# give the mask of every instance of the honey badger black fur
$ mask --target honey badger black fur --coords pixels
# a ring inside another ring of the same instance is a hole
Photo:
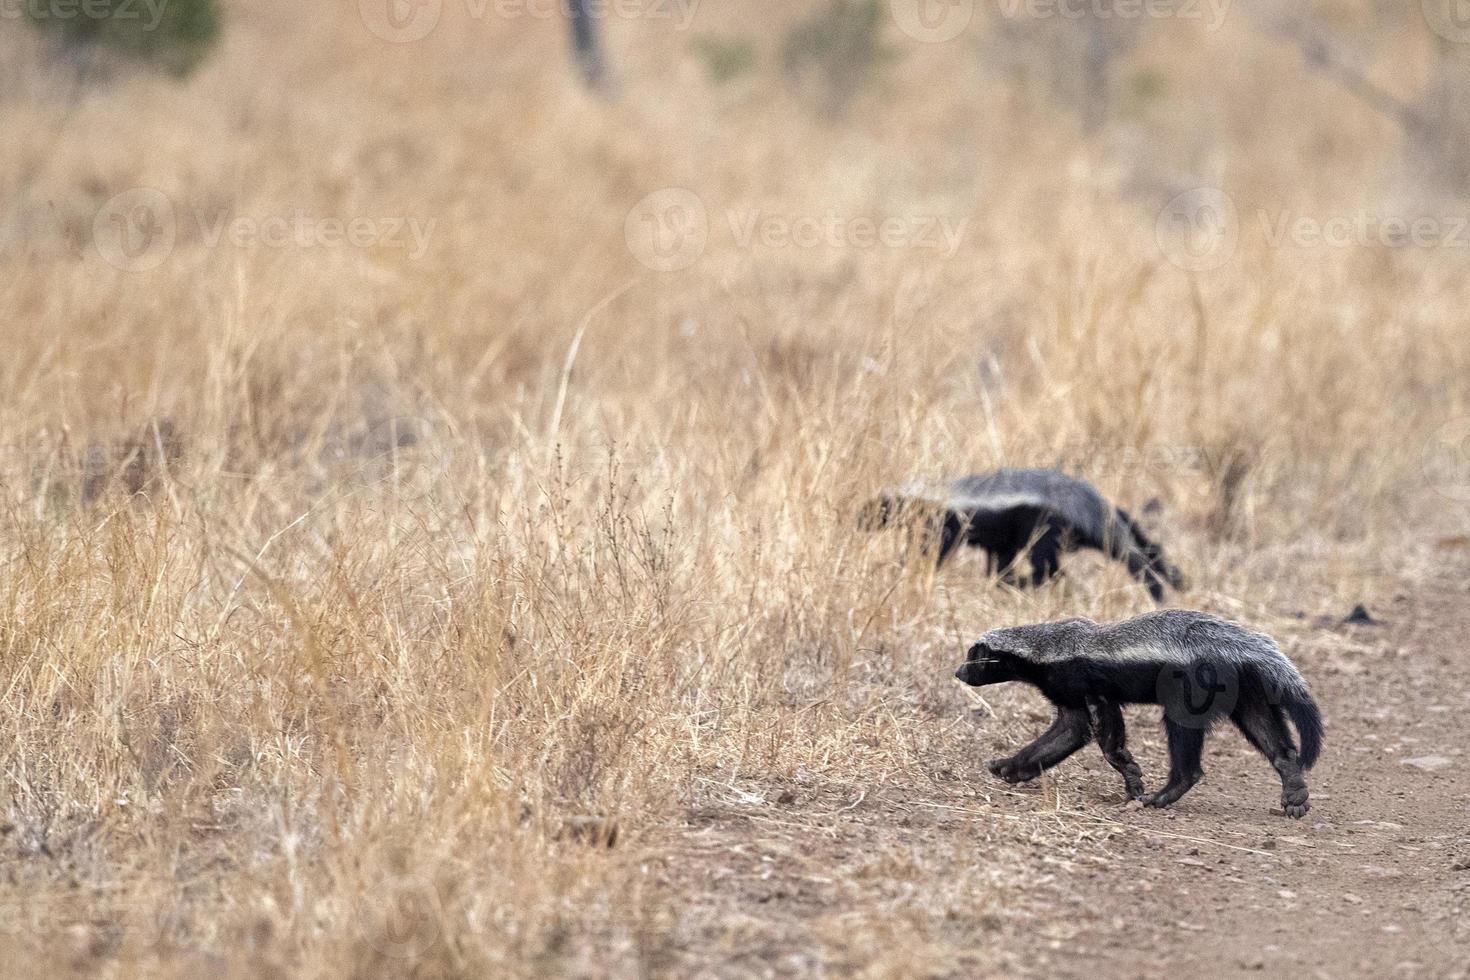
[[[998,572],[1018,585],[1026,580],[1015,574],[1016,559],[1029,550],[1032,585],[1039,585],[1059,571],[1061,553],[1091,547],[1125,563],[1133,575],[1145,583],[1155,600],[1162,600],[1166,584],[1176,589],[1185,588],[1182,574],[1165,559],[1162,548],[1145,535],[1127,512],[1111,504],[1090,484],[1052,469],[1005,469],[968,476],[935,485],[908,484],[867,503],[860,524],[871,529],[897,524],[920,529],[926,546],[937,551],[937,563],[941,566],[961,543],[986,549],[991,572]]]
[[[991,631],[970,649],[955,677],[972,687],[1017,680],[1034,685],[1057,709],[1057,719],[1043,735],[1011,756],[989,761],[990,772],[1012,783],[1033,779],[1095,738],[1107,760],[1124,778],[1127,796],[1151,807],[1173,804],[1202,778],[1201,755],[1206,734],[1214,723],[1227,716],[1276,769],[1282,784],[1282,807],[1286,815],[1300,819],[1310,807],[1304,773],[1318,760],[1323,736],[1322,718],[1299,671],[1269,637],[1203,612],[1167,609],[1106,626],[1081,618]],[[1161,704],[1170,757],[1169,779],[1159,791],[1146,794],[1140,769],[1128,751],[1121,704]],[[1301,740],[1299,750],[1286,723],[1289,717]]]

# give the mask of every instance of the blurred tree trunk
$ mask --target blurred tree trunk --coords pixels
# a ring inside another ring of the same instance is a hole
[[[600,35],[600,26],[592,12],[592,0],[570,0],[569,4],[575,57],[578,69],[586,85],[594,91],[607,93],[609,86],[608,72]]]

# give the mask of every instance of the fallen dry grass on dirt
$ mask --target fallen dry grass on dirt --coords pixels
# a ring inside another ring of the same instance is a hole
[[[1070,824],[946,790],[986,784],[981,757],[1037,727],[1034,698],[988,692],[989,714],[949,679],[966,640],[991,625],[1077,613],[1108,619],[1150,608],[1121,569],[1076,556],[1064,580],[1032,594],[998,588],[968,559],[936,579],[884,537],[853,534],[855,504],[888,481],[1017,463],[1068,465],[1149,518],[1193,580],[1186,602],[1276,629],[1294,614],[1339,613],[1430,572],[1419,547],[1466,515],[1427,448],[1470,409],[1470,280],[1455,249],[1271,244],[1260,216],[1382,213],[1402,155],[1394,127],[1233,16],[1214,34],[1165,23],[1127,64],[1168,86],[1103,134],[1084,138],[1073,115],[983,70],[973,39],[923,45],[886,30],[900,57],[835,120],[781,81],[774,30],[796,14],[773,2],[699,10],[692,34],[652,20],[616,20],[608,33],[621,91],[612,105],[575,86],[558,21],[467,19],[453,4],[428,40],[389,46],[362,29],[354,2],[231,4],[223,49],[186,85],[131,73],[70,95],[30,39],[6,27],[0,146],[0,494],[0,954],[12,974],[482,976],[819,972],[942,974],[1026,962],[984,941],[1039,884],[1015,855],[1088,840],[1113,812],[1084,795]],[[1205,184],[1225,189],[1239,210],[1239,244],[1223,267],[1189,276],[1160,252],[1155,219],[1171,192]],[[863,815],[868,857],[839,863],[779,925],[751,923],[762,871],[742,835],[807,862],[844,813]],[[98,251],[93,219],[132,188],[160,191],[175,211],[175,243],[150,269],[121,270]],[[741,240],[749,221],[831,218],[960,229],[955,248]],[[660,188],[687,189],[707,211],[707,244],[687,269],[655,271],[635,205]],[[369,244],[233,243],[230,222],[372,220]],[[763,66],[727,86],[709,81],[689,39],[701,31],[762,37]],[[1435,49],[1420,25],[1375,50],[1386,85],[1405,93],[1423,86]],[[925,802],[988,812],[973,853],[936,853]],[[730,801],[767,804],[761,820],[709,830]],[[1064,908],[1039,932],[1065,935]]]

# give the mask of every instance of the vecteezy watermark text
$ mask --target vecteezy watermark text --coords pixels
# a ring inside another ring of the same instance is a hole
[[[834,210],[806,213],[746,208],[725,210],[724,220],[735,248],[745,251],[795,249],[929,249],[947,258],[954,254],[963,238],[970,218],[937,214],[845,215]],[[645,196],[631,208],[624,223],[625,237],[630,253],[648,268],[665,273],[689,268],[702,256],[713,234],[718,232],[702,199],[691,190],[676,187],[659,189]]]
[[[1074,20],[1092,19],[1101,21],[1160,20],[1200,21],[1208,32],[1217,30],[1223,23],[1233,0],[996,0],[1000,14],[1010,21],[1051,19]]]
[[[0,21],[27,17],[38,22],[61,21],[142,21],[142,31],[155,30],[161,21],[170,0],[57,0],[0,0]]]
[[[232,215],[228,212],[193,212],[203,243],[211,249],[224,242],[239,248],[330,248],[346,246],[361,248],[380,247],[405,251],[411,259],[420,259],[427,250],[436,223],[433,218],[423,222],[411,217],[321,217],[299,210],[292,214],[261,217]]]
[[[1470,248],[1470,215],[1416,216],[1385,215],[1366,210],[1336,215],[1324,218],[1284,211],[1274,213],[1263,211],[1258,215],[1262,234],[1267,244],[1273,247],[1289,244],[1304,248],[1323,247],[1343,248],[1352,247]]]
[[[911,248],[936,250],[947,257],[953,254],[963,237],[969,217],[954,220],[944,215],[924,215],[879,217],[863,216],[845,217],[833,211],[816,214],[798,215],[732,210],[726,216],[733,239],[739,248],[814,248],[823,246],[835,248]]]
[[[1159,211],[1155,222],[1155,238],[1161,253],[1172,263],[1191,272],[1214,270],[1231,261],[1243,232],[1272,249],[1288,248],[1305,249],[1382,248],[1391,249],[1470,249],[1470,214],[1390,214],[1367,209],[1326,215],[1305,214],[1288,209],[1260,209],[1242,216],[1230,195],[1217,188],[1200,187],[1175,196]]]
[[[179,208],[166,193],[152,188],[134,188],[113,197],[99,209],[93,220],[93,243],[104,261],[126,271],[146,271],[159,266],[171,255],[182,234],[210,249],[227,246],[243,249],[377,248],[404,251],[411,260],[421,259],[428,250],[437,221],[408,216],[319,216],[302,209],[280,214],[241,215],[227,209]]]
[[[410,43],[424,39],[437,27],[447,6],[452,2],[462,6],[464,15],[473,20],[499,19],[510,20],[526,18],[544,20],[569,17],[575,0],[358,0],[360,18],[368,30],[380,39],[394,43]],[[700,0],[582,0],[590,18],[606,18],[659,20],[671,23],[677,31],[687,30],[693,22]]]
[[[696,14],[699,0],[583,0],[589,16],[596,18],[644,19],[672,21],[677,30],[687,29]],[[492,15],[507,19],[526,17],[535,19],[569,18],[577,0],[462,0],[471,16],[484,16],[487,8]]]

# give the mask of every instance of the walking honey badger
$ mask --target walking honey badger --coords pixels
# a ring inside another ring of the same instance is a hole
[[[1105,626],[1080,618],[989,631],[971,649],[955,677],[973,687],[1018,680],[1035,686],[1057,709],[1057,718],[1047,732],[1011,756],[990,761],[990,772],[1012,783],[1032,780],[1095,738],[1109,764],[1123,776],[1128,797],[1151,807],[1168,807],[1202,779],[1201,752],[1212,724],[1227,716],[1273,766],[1281,779],[1283,812],[1293,818],[1303,817],[1310,807],[1305,774],[1319,757],[1323,734],[1321,715],[1296,667],[1269,637],[1200,611],[1166,610]],[[1170,758],[1169,778],[1161,790],[1146,794],[1141,770],[1128,751],[1121,704],[1161,704]],[[1299,749],[1286,722],[1289,718],[1301,740]]]
[[[919,530],[941,566],[961,543],[986,549],[991,569],[1019,583],[1026,581],[1015,573],[1016,560],[1029,552],[1032,585],[1040,585],[1059,571],[1061,554],[1081,548],[1095,548],[1124,563],[1135,577],[1144,582],[1155,600],[1163,600],[1166,585],[1183,590],[1184,577],[1164,556],[1163,549],[1144,534],[1128,513],[1105,499],[1091,484],[1052,469],[1004,469],[934,484],[910,483],[870,501],[863,510],[860,523],[871,530],[895,524]]]

